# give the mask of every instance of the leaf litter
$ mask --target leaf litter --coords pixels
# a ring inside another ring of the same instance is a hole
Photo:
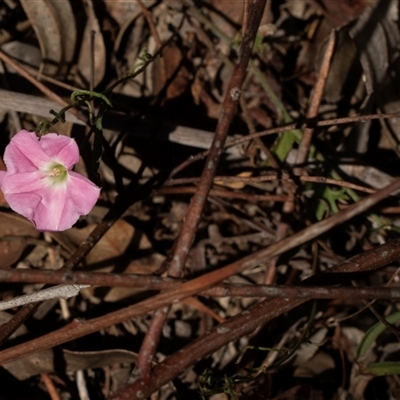
[[[0,5],[1,123],[4,132],[0,154],[20,127],[33,132],[45,115],[50,122],[65,105],[57,99],[75,98],[76,111],[54,119],[50,131],[71,136],[81,145],[82,160],[75,169],[103,187],[100,199],[91,213],[66,232],[40,233],[25,219],[14,214],[0,195],[0,300],[5,302],[22,295],[34,297],[47,284],[88,284],[76,297],[53,299],[1,312],[0,382],[2,397],[14,400],[30,387],[36,398],[91,399],[121,398],[300,399],[387,399],[399,397],[398,266],[399,207],[398,200],[399,136],[398,109],[399,1],[265,1],[226,2],[221,0],[167,1],[37,2],[10,0]],[[232,81],[244,56],[239,48],[256,22],[254,43],[237,107],[227,107]],[[229,113],[229,141],[242,140],[241,144],[225,149],[216,162],[204,161],[206,150],[222,147],[211,139]],[[211,185],[201,200],[199,223],[189,225],[207,169],[212,170]],[[378,200],[346,217],[368,196]],[[265,249],[279,247],[279,240],[289,244],[283,250],[264,254]],[[103,273],[115,283],[108,285],[95,273]],[[189,247],[179,245],[184,235],[191,238]],[[269,300],[262,292],[285,298]],[[32,77],[28,85],[21,67]],[[126,278],[127,274],[136,276],[137,284]],[[278,133],[274,128],[294,124]],[[394,189],[379,197],[389,184]],[[255,23],[254,9],[261,11]],[[329,228],[317,228],[329,220]]]

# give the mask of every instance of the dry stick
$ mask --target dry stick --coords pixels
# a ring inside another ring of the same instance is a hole
[[[40,82],[32,76],[30,74],[27,70],[18,63],[11,58],[2,51],[0,49],[0,59],[17,71],[18,73],[31,83],[37,88],[44,94],[51,99],[59,104],[60,106],[65,107],[69,105],[67,102]],[[67,111],[75,115],[78,118],[88,124],[88,118],[84,114],[77,110],[72,108]]]
[[[236,217],[237,217],[246,225],[251,228],[263,233],[266,238],[270,238],[274,236],[274,231],[263,223],[257,220],[258,219],[249,218],[249,215],[235,206],[232,202],[228,202],[219,198],[209,197],[209,201],[213,204],[217,206],[226,210]]]
[[[23,33],[29,29],[32,25],[29,19],[16,24],[12,33],[4,30],[2,30],[0,37],[0,46],[8,42],[15,40],[15,32],[19,35]]]
[[[90,34],[90,76],[89,89],[90,91],[94,91],[95,83],[95,49],[96,31],[91,29]],[[91,101],[92,105],[93,110],[94,108],[94,100]]]
[[[62,107],[69,105],[66,101],[36,79],[22,66],[6,54],[0,50],[0,59],[2,60],[13,68],[21,75],[41,91],[45,95]],[[138,68],[133,72],[124,77],[120,78],[104,91],[103,94],[108,95],[117,86],[128,80],[132,79],[136,76],[144,71],[163,50],[170,42],[174,36],[173,34],[153,55],[152,58],[146,61]],[[78,110],[72,108],[67,111],[77,116],[76,117],[86,124],[90,123],[88,117],[83,113]],[[30,67],[29,71],[35,72]]]
[[[224,148],[228,148],[234,146],[244,143],[250,140],[268,135],[275,134],[291,130],[302,129],[309,126],[318,127],[330,127],[336,125],[365,122],[369,120],[399,118],[400,116],[400,112],[396,112],[393,113],[361,115],[352,117],[343,117],[317,121],[313,120],[306,120],[297,122],[273,128],[271,128],[258,132],[227,141],[225,144]],[[204,159],[208,152],[207,150],[191,157],[175,168],[170,175],[172,177],[192,163],[196,161]]]
[[[142,342],[134,370],[132,372],[130,379],[134,380],[139,379],[144,382],[150,381],[151,367],[155,352],[159,341],[160,333],[163,329],[170,307],[169,305],[158,309],[154,313],[150,325]]]
[[[164,47],[161,39],[153,20],[151,12],[148,10],[141,0],[138,1],[139,6],[146,20],[150,30],[151,34],[155,41],[157,50],[162,49],[161,54],[165,54],[166,47]],[[166,83],[167,80],[167,72],[165,66],[165,61],[162,57],[160,61],[162,68],[158,70],[161,75],[161,80]]]
[[[96,227],[93,231],[81,244],[75,252],[66,262],[61,269],[68,270],[73,268],[80,264],[94,246],[108,230],[115,220],[113,221],[108,220],[109,214]],[[34,313],[41,303],[40,301],[36,303],[28,304],[19,309],[17,313],[6,323],[0,326],[0,345],[14,332]]]
[[[319,108],[322,100],[324,90],[329,73],[332,58],[336,41],[335,30],[332,30],[330,34],[326,50],[319,70],[317,82],[313,91],[306,117],[308,119],[313,119],[318,117]],[[312,138],[314,132],[314,128],[306,127],[303,132],[296,159],[296,164],[303,164],[306,162]],[[301,175],[303,171],[302,167],[294,169],[295,175]]]
[[[233,192],[225,190],[217,189],[211,189],[208,195],[219,197],[234,199],[239,199],[248,201],[253,203],[261,201],[273,201],[286,202],[290,200],[289,196],[285,195],[254,195],[241,192]],[[174,194],[187,194],[196,193],[196,187],[166,187],[158,190],[157,194],[163,195]]]
[[[221,155],[230,125],[233,119],[240,96],[240,89],[246,74],[247,66],[250,58],[254,40],[261,18],[265,4],[265,0],[252,0],[250,6],[249,14],[248,29],[242,40],[240,54],[238,62],[233,71],[222,106],[221,112],[213,141],[205,162],[205,166],[198,184],[196,193],[193,197],[182,228],[176,242],[175,251],[172,258],[169,272],[172,276],[176,277],[180,276],[187,259],[188,254],[193,241],[197,226],[200,220],[202,212],[214,178],[216,169]]]
[[[124,391],[122,396],[117,395],[111,396],[111,400],[143,399],[149,396],[163,385],[172,380],[189,367],[228,343],[252,332],[270,320],[286,312],[307,301],[307,299],[274,299],[261,302],[224,323],[217,326],[179,351],[170,356],[155,367],[150,381],[147,386],[143,386],[140,382],[136,382],[129,386],[129,389]],[[325,272],[307,279],[304,284],[314,281],[318,282],[320,278],[330,278],[339,273],[352,273],[375,270],[400,257],[400,238],[350,259],[333,267]],[[279,243],[287,242],[291,238],[287,238]]]
[[[44,373],[41,373],[40,376],[46,388],[51,399],[52,400],[60,400],[60,397],[51,379],[48,374]]]
[[[317,117],[325,86],[328,76],[335,43],[335,31],[332,29],[322,63],[320,67],[316,84],[310,100],[310,104],[307,113],[307,119],[312,119]],[[296,160],[296,164],[302,164],[306,161],[314,130],[313,128],[305,127],[303,131]],[[282,219],[278,225],[277,230],[276,240],[280,240],[287,236],[289,228],[289,224],[284,218],[293,212],[294,206],[294,201],[284,202],[283,209]],[[265,284],[271,284],[275,281],[277,257],[270,260],[265,277]],[[301,175],[304,168],[295,168],[294,171],[295,175]]]
[[[44,289],[36,292],[15,297],[9,300],[0,301],[0,310],[6,310],[28,304],[41,302],[52,299],[57,298],[65,299],[77,296],[82,288],[89,286],[87,285],[59,285]]]
[[[56,284],[73,284],[110,287],[123,287],[136,288],[144,291],[165,290],[176,290],[186,281],[149,275],[149,276],[129,274],[123,274],[65,271],[12,269],[10,270],[0,270],[0,282]],[[296,286],[244,284],[233,284],[223,283],[198,293],[203,296],[218,297],[257,297],[280,298],[334,299],[350,298],[369,299],[400,299],[400,288],[380,287],[344,287]],[[385,249],[397,246],[400,259],[400,239],[394,239],[379,247],[384,265],[389,264],[393,259],[393,254],[383,253]],[[365,253],[369,257],[377,249],[373,249]],[[364,253],[354,256],[358,258],[365,257]],[[354,262],[354,257],[350,260]]]
[[[143,3],[142,0],[137,0],[138,3],[150,29],[152,35],[156,43],[158,49],[162,47],[162,41],[153,21],[151,12],[149,11]]]
[[[291,178],[287,176],[281,176],[277,174],[269,174],[255,177],[227,176],[215,176],[214,180],[214,184],[235,183],[239,182],[246,183],[257,183],[278,180],[291,180]],[[376,192],[376,189],[369,188],[349,182],[321,176],[300,176],[299,180],[303,182],[309,182],[323,184],[329,184],[337,186],[344,187],[367,193],[371,194]],[[185,184],[196,184],[200,178],[194,177],[196,178],[186,178],[170,179],[164,183],[164,187],[168,187]]]
[[[244,143],[250,140],[268,135],[276,134],[290,130],[299,129],[305,126],[323,127],[360,122],[365,122],[369,120],[381,119],[400,118],[400,112],[394,112],[396,113],[362,115],[353,117],[336,118],[320,121],[305,121],[304,123],[298,122],[278,127],[272,128],[227,141],[224,146],[225,149],[231,147]],[[172,170],[169,178],[171,178],[195,162],[202,160],[207,156],[209,150],[206,150],[190,157]]]
[[[266,0],[251,0],[248,4],[248,19],[245,23],[247,27],[242,40],[238,62],[233,71],[222,106],[221,112],[210,149],[206,159],[204,168],[194,194],[191,200],[184,222],[174,245],[168,269],[168,275],[177,278],[181,276],[204,208],[209,194],[230,126],[235,114],[240,97],[242,85],[246,75],[247,68],[251,55],[254,41],[263,13]],[[154,317],[149,327],[144,341],[139,352],[138,358],[134,373],[137,376],[141,376],[144,383],[150,375],[151,364],[149,354],[154,354],[162,331],[160,327],[165,323],[166,313],[158,313]]]
[[[364,212],[377,203],[400,189],[400,177],[393,182],[376,193],[366,197],[334,215],[282,240],[222,268],[211,272],[182,284],[178,289],[159,294],[141,302],[103,316],[87,320],[75,320],[64,327],[35,339],[0,352],[0,365],[41,351],[78,338],[149,312],[198,293],[207,289],[235,274],[263,263],[270,258],[297,247],[315,238],[336,226]],[[366,256],[366,262],[372,261],[372,257]],[[382,262],[382,260],[374,260],[375,263]],[[342,272],[348,272],[345,268]]]
[[[209,315],[219,323],[225,322],[225,318],[222,317],[198,299],[195,297],[189,297],[187,298],[182,300],[182,304],[184,305],[188,305],[189,307],[193,308],[202,314]]]

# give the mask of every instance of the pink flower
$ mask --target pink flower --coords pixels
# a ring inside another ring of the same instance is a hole
[[[100,188],[81,175],[71,170],[79,159],[79,151],[75,140],[68,137],[51,133],[38,138],[35,133],[22,130],[13,137],[5,150],[4,159],[7,171],[0,171],[0,188],[11,209],[32,221],[36,228],[41,231],[61,231],[71,228],[81,215],[87,215],[93,208],[99,196]]]

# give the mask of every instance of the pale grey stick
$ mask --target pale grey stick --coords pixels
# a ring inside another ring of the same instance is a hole
[[[59,285],[55,286],[30,294],[15,297],[10,300],[0,302],[0,310],[6,310],[15,307],[38,302],[55,298],[61,298],[65,299],[79,295],[80,289],[85,288],[91,285]]]

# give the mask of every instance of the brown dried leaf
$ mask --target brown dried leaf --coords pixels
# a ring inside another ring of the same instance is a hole
[[[398,13],[398,8],[397,1],[379,2],[376,7],[369,6],[361,15],[354,26],[350,29],[349,33],[356,45],[360,56],[360,61],[364,72],[366,89],[369,96],[375,91],[376,87],[382,84],[387,72],[391,55],[397,45],[400,35],[397,25]]]
[[[63,40],[61,34],[60,24],[49,1],[43,0],[30,1],[28,0],[21,0],[21,4],[35,31],[39,42],[42,57],[41,72],[47,75],[53,76],[56,75],[62,62],[63,52]]]
[[[332,24],[335,28],[346,24],[352,20],[358,17],[365,9],[369,5],[377,3],[377,0],[342,0],[338,1],[324,0],[314,0],[315,5],[324,12],[325,16]]]
[[[357,165],[346,165],[344,164],[339,166],[340,169],[348,175],[357,179],[369,186],[376,189],[380,189],[393,182],[395,178],[384,172],[379,170],[376,168],[371,166]]]
[[[39,233],[33,226],[31,222],[23,218],[16,215],[2,212],[0,212],[0,269],[7,268],[13,264],[19,259],[27,244],[25,237],[38,237]],[[4,240],[7,236],[10,240]]]
[[[357,60],[357,49],[353,40],[349,37],[348,33],[342,30],[338,30],[336,42],[337,40],[336,50],[333,57],[325,89],[324,96],[326,100],[331,103],[337,103],[343,96],[343,91],[348,88],[344,87],[347,81],[346,77],[353,76],[352,82],[356,83],[359,78],[359,73],[361,68]],[[318,55],[318,59],[322,59],[325,49],[324,45]],[[359,91],[364,91],[362,84]]]
[[[104,0],[104,3],[109,13],[113,19],[117,22],[120,27],[128,21],[132,21],[132,18],[136,18],[141,13],[141,9],[138,3],[130,1],[122,0]],[[143,1],[146,7],[147,7],[154,3],[154,0],[148,1]]]
[[[85,370],[89,368],[100,368],[120,363],[134,363],[137,359],[137,354],[123,349],[110,350],[86,352],[75,352],[67,350],[62,350],[63,363],[65,366],[65,371],[57,371],[55,368],[54,354],[52,350],[47,350],[7,364],[2,366],[10,373],[19,380],[23,380],[41,373],[68,372],[74,372],[78,370]]]
[[[382,91],[382,94],[378,98],[379,104],[384,113],[391,113],[398,112],[400,108],[400,102],[398,90],[400,83],[400,75],[399,71],[400,65],[400,60],[396,60],[392,68],[392,72],[391,79],[387,81],[385,87]],[[382,122],[389,130],[390,134],[386,136],[386,141],[387,143],[385,147],[389,149],[394,149],[400,142],[400,119],[395,118],[393,119],[388,119]]]
[[[236,34],[237,30],[233,24],[240,26],[242,25],[243,17],[243,12],[244,2],[237,1],[215,0],[211,0],[210,2],[212,5],[218,12],[214,12],[210,13],[210,17],[212,22],[221,30],[226,34],[233,39],[233,36]]]
[[[84,370],[90,368],[99,368],[118,363],[132,363],[136,362],[137,357],[136,353],[121,349],[115,349],[111,350],[86,352],[75,352],[67,350],[62,350],[63,361],[61,365],[65,365],[65,370],[60,372],[74,372],[78,370]],[[35,375],[42,373],[52,373],[56,372],[55,367],[54,352],[50,349],[44,351],[1,366],[4,368],[19,380],[23,380]],[[11,339],[26,335],[28,331],[25,325],[21,325],[15,333],[9,338]],[[12,315],[4,311],[0,311],[0,326],[8,322]]]
[[[128,29],[136,18],[142,14],[141,8],[137,2],[130,2],[123,0],[105,0],[104,2],[108,10],[113,19],[117,22],[120,28],[117,37],[115,41],[114,47],[115,51],[119,51],[122,39]],[[153,0],[142,0],[142,1],[146,8],[150,7],[157,1]]]
[[[189,74],[186,68],[182,64],[183,59],[181,50],[177,47],[172,45],[165,48],[162,54],[162,58],[158,58],[154,61],[153,72],[153,91],[154,95],[158,95],[167,83],[168,85],[166,99],[172,99],[178,97],[183,94],[189,84]]]
[[[61,40],[63,60],[64,72],[66,72],[69,65],[72,61],[74,56],[76,46],[77,36],[77,32],[75,20],[70,2],[68,1],[49,1],[48,3],[52,9],[58,24],[61,36]]]
[[[113,264],[115,260],[125,253],[132,241],[135,234],[137,235],[133,226],[124,220],[118,220],[101,239],[94,247],[87,257],[86,260],[88,265],[101,264],[102,267]],[[66,237],[69,241],[78,246],[92,232],[96,225],[93,224],[81,229],[73,228],[61,233],[62,236]],[[151,247],[149,241],[143,234],[138,247],[142,249]]]

